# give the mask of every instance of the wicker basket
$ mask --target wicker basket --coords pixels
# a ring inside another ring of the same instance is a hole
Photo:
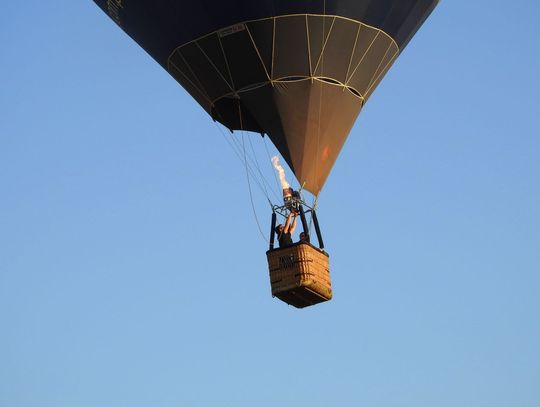
[[[269,250],[267,254],[272,292],[272,296],[276,297],[289,304],[298,308],[302,308],[332,299],[332,293],[329,269],[329,257],[327,253],[307,243],[302,242],[284,248]]]

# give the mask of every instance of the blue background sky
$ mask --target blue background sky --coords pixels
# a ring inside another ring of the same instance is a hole
[[[0,407],[146,406],[422,406],[540,406],[540,134],[539,130],[540,6],[536,1],[444,0],[399,59],[370,100],[352,132],[321,197],[319,214],[331,262],[335,298],[332,302],[300,311],[271,298],[265,258],[266,243],[259,235],[251,207],[244,168],[205,112],[147,55],[90,1],[2,2],[0,16]],[[269,217],[264,200],[254,198],[259,220],[266,231]]]

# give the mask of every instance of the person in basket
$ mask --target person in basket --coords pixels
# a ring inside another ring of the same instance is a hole
[[[297,213],[292,211],[287,218],[285,225],[280,224],[276,226],[275,231],[277,235],[279,243],[279,247],[281,248],[289,246],[293,244],[292,238],[292,234],[293,234],[296,227]]]

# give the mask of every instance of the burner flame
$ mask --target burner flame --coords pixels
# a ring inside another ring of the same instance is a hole
[[[274,168],[278,171],[281,184],[283,190],[284,189],[285,190],[290,188],[290,186],[286,179],[285,172],[283,168],[279,163],[279,158],[278,156],[274,156],[273,158],[272,156],[272,162],[274,166]]]

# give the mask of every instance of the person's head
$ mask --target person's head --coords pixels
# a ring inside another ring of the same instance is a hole
[[[278,224],[275,228],[275,233],[279,235],[281,234],[284,228],[285,227],[281,224]]]
[[[305,232],[301,232],[299,236],[300,241],[306,241],[307,239]]]

